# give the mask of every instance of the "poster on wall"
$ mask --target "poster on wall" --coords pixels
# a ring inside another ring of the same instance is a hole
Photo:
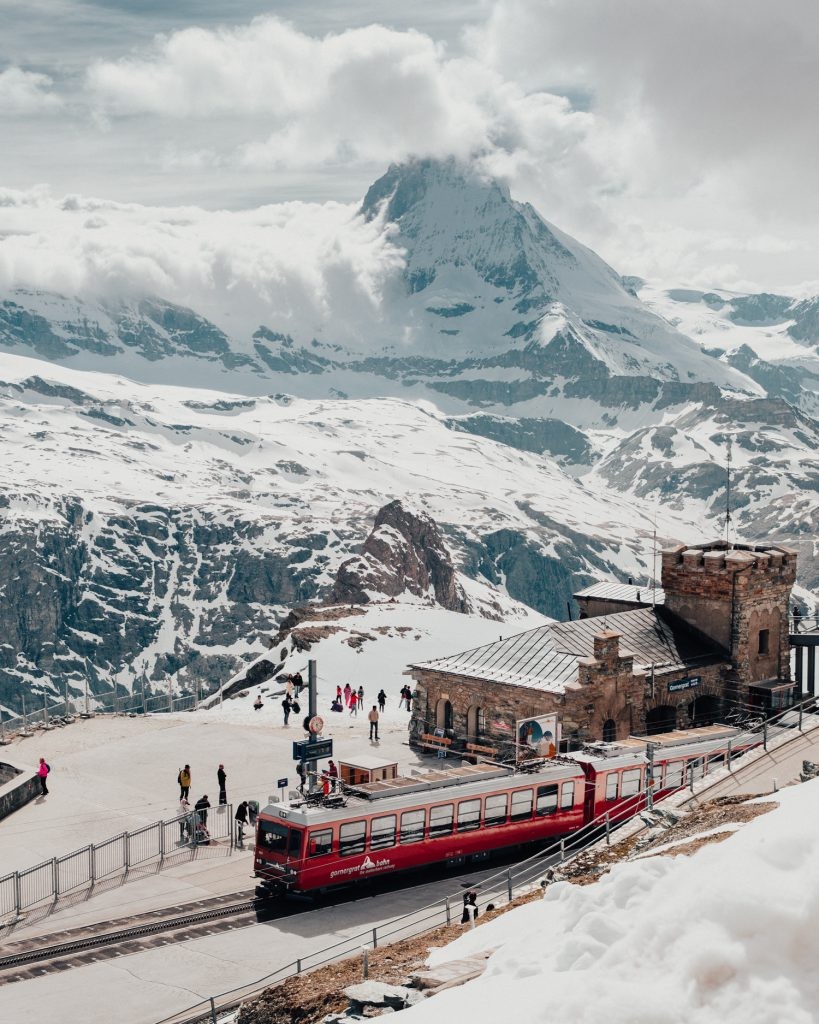
[[[533,754],[542,757],[553,757],[559,749],[560,739],[560,724],[557,714],[549,714],[517,721],[517,748],[518,758],[529,757]]]

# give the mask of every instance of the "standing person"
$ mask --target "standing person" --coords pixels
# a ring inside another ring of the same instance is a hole
[[[207,795],[203,795],[196,803],[194,806],[199,822],[206,828],[207,826],[208,810],[211,806]]]
[[[247,801],[242,801],[238,806],[235,813],[235,817],[237,837],[237,843],[242,846],[244,837],[244,827],[248,821],[248,805]]]
[[[338,769],[334,761],[330,758],[326,775],[331,781],[331,791],[335,791],[337,789]]]
[[[351,688],[348,699],[348,704],[350,711],[350,716],[355,715],[357,718],[358,707],[358,703],[357,694]]]
[[[293,696],[293,685],[292,676],[288,675],[286,678],[286,686],[285,684],[286,692],[286,696],[291,700]]]
[[[382,687],[377,696],[378,703],[380,711],[383,713],[385,709],[386,699],[386,694]]]
[[[406,686],[402,686],[400,692],[400,696],[398,708],[401,710],[403,706],[406,696]]]
[[[359,709],[363,709],[364,697],[364,690],[363,685],[360,685],[357,693],[358,705]]]
[[[304,682],[301,674],[298,670],[292,677],[295,690],[295,696],[298,698],[302,689],[304,688]]]
[[[182,797],[179,804],[178,812],[180,836],[180,843],[185,843],[190,837],[190,806],[189,802],[186,798]]]
[[[379,712],[374,704],[368,716],[369,724],[369,739],[378,741],[378,732]]]
[[[189,791],[191,784],[191,770],[189,764],[185,764],[178,774],[178,783],[180,786],[180,799],[187,799],[189,795]]]
[[[344,691],[344,699],[345,703],[349,706],[350,702],[350,698],[352,691],[352,689],[349,682],[345,684]]]
[[[342,689],[340,685],[337,685],[336,692],[336,699],[340,704],[342,701]]]
[[[219,789],[219,804],[223,805],[227,804],[226,783],[226,773],[223,764],[219,764],[217,772],[217,778]]]
[[[284,725],[288,727],[289,717],[293,706],[289,697],[286,695],[282,702],[282,706]]]
[[[298,789],[300,793],[304,794],[304,789],[306,777],[306,771],[304,762],[300,761],[296,763],[296,771],[299,781]]]
[[[41,789],[41,795],[48,795],[49,792],[46,781],[50,771],[50,767],[42,756],[41,758],[40,756],[37,774],[39,778]]]

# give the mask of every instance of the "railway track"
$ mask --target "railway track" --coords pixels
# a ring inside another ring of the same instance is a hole
[[[49,936],[40,936],[11,944],[0,950],[0,985],[43,975],[50,972],[144,950],[173,941],[180,941],[231,928],[244,927],[276,915],[266,906],[243,892],[186,905],[192,909],[184,912],[186,904],[172,908],[170,912],[156,912],[106,923],[120,926],[101,931],[99,924],[75,929]],[[61,941],[52,941],[59,936]]]

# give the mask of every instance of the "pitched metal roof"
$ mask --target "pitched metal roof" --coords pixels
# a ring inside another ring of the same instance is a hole
[[[613,582],[603,581],[591,585],[573,595],[575,599],[582,598],[593,598],[644,605],[661,604],[665,603],[665,595],[662,587],[657,587],[656,592],[650,584],[625,584]]]
[[[634,655],[635,668],[647,670],[653,665],[657,674],[722,660],[728,656],[723,649],[707,638],[688,629],[682,621],[662,608],[646,607],[599,617],[545,625],[465,652],[416,664],[410,667],[529,687],[543,691],[559,693],[577,682],[578,659],[593,657],[595,635],[606,629],[621,633],[620,650]]]

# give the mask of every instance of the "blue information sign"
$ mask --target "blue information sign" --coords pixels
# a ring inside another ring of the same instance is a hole
[[[277,780],[277,788],[283,789],[288,787],[288,778],[281,778]]]
[[[668,683],[668,692],[670,693],[682,691],[690,689],[698,688],[701,682],[701,676],[687,677],[674,681]]]

